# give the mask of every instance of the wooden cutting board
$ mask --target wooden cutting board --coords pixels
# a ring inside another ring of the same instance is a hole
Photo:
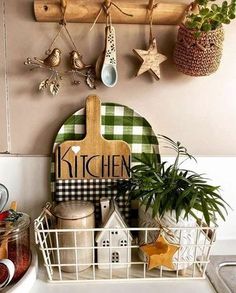
[[[75,179],[116,179],[118,178],[125,179],[129,178],[129,171],[131,159],[131,151],[129,146],[125,141],[111,140],[105,140],[101,134],[101,103],[99,97],[90,95],[86,101],[86,135],[84,139],[79,141],[65,141],[58,146],[56,150],[56,179],[70,180]]]

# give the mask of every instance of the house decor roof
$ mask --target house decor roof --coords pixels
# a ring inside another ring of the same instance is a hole
[[[129,228],[128,227],[123,218],[116,203],[114,199],[112,200],[111,201],[110,210],[106,220],[102,225],[101,228],[109,228],[109,224],[110,224],[114,216],[115,218],[115,215],[120,223],[121,227],[125,228]],[[100,241],[101,238],[104,232],[106,232],[106,230],[102,230],[98,232],[96,236],[96,242]],[[132,238],[132,236],[129,230],[128,233],[131,240]],[[116,227],[113,228],[116,229]]]

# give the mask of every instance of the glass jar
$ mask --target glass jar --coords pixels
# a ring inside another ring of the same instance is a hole
[[[0,221],[0,254],[4,255],[4,259],[0,259],[0,284],[6,283],[6,278],[11,278],[11,283],[15,282],[21,278],[27,270],[30,265],[31,261],[30,242],[30,235],[29,231],[30,221],[30,217],[26,214],[22,213],[22,215],[14,222],[4,221]],[[12,271],[12,276],[10,277],[10,271]],[[10,263],[10,269],[8,265],[8,264]],[[12,266],[14,270],[11,270]]]

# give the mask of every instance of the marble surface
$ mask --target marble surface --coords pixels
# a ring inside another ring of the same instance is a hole
[[[218,293],[224,292],[225,293],[236,293],[236,255],[214,255],[210,257],[210,264],[208,265],[206,273],[213,286]]]

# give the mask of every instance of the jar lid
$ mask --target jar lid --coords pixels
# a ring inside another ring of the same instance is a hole
[[[21,216],[14,222],[4,221],[0,221],[0,239],[3,237],[5,237],[6,232],[9,238],[15,235],[19,234],[23,231],[29,227],[30,223],[30,219],[29,215],[25,214],[26,213],[21,213]]]
[[[77,200],[79,201],[70,201],[62,202],[55,206],[55,207],[52,212],[54,215],[55,216],[64,219],[72,220],[81,218],[86,217],[94,213],[94,205],[90,202],[85,201],[81,201]]]

